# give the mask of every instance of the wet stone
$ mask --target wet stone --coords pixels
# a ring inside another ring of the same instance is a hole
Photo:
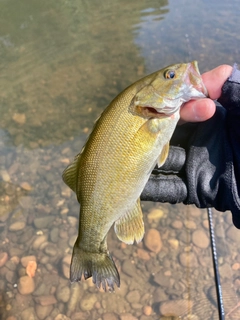
[[[59,234],[59,229],[57,228],[53,228],[50,233],[50,238],[53,243],[57,243],[58,242]]]
[[[145,237],[144,238],[144,243],[147,248],[151,251],[155,252],[156,253],[160,252],[160,251],[162,247],[162,241],[160,235],[160,233],[155,229],[149,229],[146,233]]]
[[[20,293],[20,294],[25,295],[29,294],[33,292],[35,288],[35,284],[33,278],[31,278],[28,276],[24,276],[20,278],[18,284],[18,289]]]
[[[36,261],[36,257],[32,255],[30,256],[26,256],[21,258],[21,262],[22,266],[26,268],[29,262],[32,261]]]
[[[232,225],[232,227],[231,225],[227,231],[227,237],[231,239],[233,241],[237,243],[239,243],[240,241],[240,230],[238,229]]]
[[[183,227],[183,223],[179,220],[176,220],[172,222],[171,226],[175,229],[181,229]]]
[[[118,317],[113,313],[105,313],[102,315],[103,319],[104,320],[118,320]]]
[[[46,216],[42,217],[39,217],[34,219],[34,224],[37,229],[43,229],[51,226],[51,225],[55,218],[54,216]]]
[[[155,273],[154,280],[154,281],[158,284],[163,287],[169,287],[170,283],[170,277],[165,275],[163,271],[158,272],[156,275]]]
[[[25,228],[26,224],[24,221],[19,221],[12,223],[9,227],[9,231],[14,231],[12,232],[22,230]]]
[[[139,302],[140,298],[141,298],[140,294],[138,290],[133,290],[135,291],[131,291],[127,294],[126,298],[129,303],[135,303]]]
[[[72,320],[70,318],[63,314],[59,314],[53,319],[56,320]]]
[[[34,309],[33,307],[30,307],[22,311],[21,316],[21,320],[35,320],[36,318],[35,314]]]
[[[52,257],[57,255],[57,250],[55,246],[50,244],[46,246],[44,250],[44,251],[47,255]]]
[[[192,252],[184,252],[179,255],[180,264],[184,267],[191,267],[189,268],[197,267],[198,265],[197,259],[194,253]]]
[[[97,300],[97,296],[94,294],[90,294],[92,295],[87,295],[83,296],[83,297],[80,302],[80,307],[82,310],[83,311],[89,311],[93,309],[94,308],[94,304],[95,304]]]
[[[129,313],[125,313],[127,314],[121,314],[120,317],[121,320],[138,320],[136,317]]]
[[[51,305],[45,306],[39,305],[37,304],[35,308],[36,313],[39,319],[42,320],[46,318],[51,313],[53,309],[53,306]]]
[[[67,286],[58,286],[57,288],[56,295],[57,299],[62,302],[65,303],[69,301],[70,297],[70,288]]]
[[[8,255],[7,252],[1,252],[0,255],[0,268],[4,266],[8,259]]]
[[[54,304],[57,302],[56,297],[55,299],[54,295],[42,295],[44,296],[39,296],[35,298],[36,303],[37,303],[43,306],[46,306]]]
[[[37,236],[32,245],[33,249],[37,250],[38,249],[39,249],[42,244],[47,241],[48,238],[47,235],[40,235],[42,236]]]
[[[167,317],[168,316],[173,316],[180,317],[187,313],[189,309],[192,309],[193,303],[193,302],[189,300],[185,300],[181,299],[183,300],[173,300],[162,302],[159,309],[160,315]]]
[[[192,240],[194,244],[198,247],[203,249],[208,247],[210,243],[209,240],[209,238],[203,230],[197,230],[193,232],[192,236]]]

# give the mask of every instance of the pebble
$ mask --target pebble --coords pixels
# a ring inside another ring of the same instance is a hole
[[[80,301],[80,307],[82,310],[83,311],[89,311],[93,309],[96,302],[98,300],[96,295],[95,294],[91,294],[89,295],[84,295],[82,299]]]
[[[227,238],[228,237],[233,241],[236,243],[239,243],[240,241],[240,233],[239,229],[238,229],[232,225],[232,226],[229,227],[226,234],[227,234]]]
[[[118,317],[113,313],[105,313],[102,315],[103,319],[104,320],[118,320]]]
[[[35,284],[33,278],[31,278],[28,276],[22,276],[24,277],[20,277],[18,284],[18,289],[20,294],[25,295],[29,294],[33,292],[35,288]]]
[[[58,300],[64,303],[68,302],[70,298],[70,288],[67,286],[61,286],[61,285],[57,287],[56,296]]]
[[[17,123],[21,125],[24,124],[25,124],[26,120],[26,115],[23,113],[14,113],[12,117],[12,120]]]
[[[168,242],[173,249],[177,250],[179,247],[179,241],[176,239],[169,239]]]
[[[70,267],[71,259],[71,255],[69,254],[70,255],[66,255],[62,260],[62,270],[64,275],[68,280],[69,278]]]
[[[127,294],[126,299],[129,303],[138,303],[141,297],[139,291],[137,290],[133,290],[135,291],[131,291]]]
[[[184,267],[192,267],[190,268],[198,267],[198,264],[196,256],[193,252],[182,252],[179,256],[180,264]]]
[[[21,320],[36,320],[36,316],[34,310],[34,308],[32,307],[30,307],[22,311],[21,316]]]
[[[27,182],[22,182],[20,185],[21,188],[27,191],[31,191],[32,189],[31,185]]]
[[[31,261],[35,261],[36,263],[36,257],[33,255],[29,256],[26,256],[21,258],[21,262],[22,266],[26,268],[30,260]]]
[[[210,243],[209,238],[203,230],[197,230],[193,232],[192,236],[192,240],[194,244],[195,245],[200,248],[204,249],[208,247]]]
[[[157,220],[161,218],[164,214],[164,213],[161,209],[157,209],[156,208],[152,209],[148,215],[147,214],[148,219],[153,220]]]
[[[1,176],[3,181],[5,182],[9,182],[11,180],[10,176],[6,170],[1,170],[0,173]]]
[[[147,248],[151,251],[156,253],[160,252],[160,251],[162,247],[162,242],[160,234],[156,229],[149,229],[146,233],[146,234],[144,238],[144,243]]]
[[[144,315],[149,316],[152,314],[152,307],[150,306],[145,306],[144,305],[143,310]]]
[[[1,252],[0,255],[0,268],[4,266],[8,259],[8,254],[5,252]]]
[[[12,223],[9,227],[9,231],[18,231],[24,229],[26,227],[26,223],[23,221],[19,221]]]
[[[145,260],[150,260],[150,258],[151,258],[149,254],[146,250],[139,248],[137,250],[137,254],[140,259]]]
[[[129,313],[124,314],[120,315],[120,319],[123,320],[138,320],[136,317]]]
[[[161,317],[162,316],[169,317],[171,316],[180,317],[187,313],[188,311],[192,309],[193,303],[191,300],[185,300],[182,299],[178,300],[173,300],[162,302],[159,309]]]
[[[44,235],[37,236],[37,237],[34,241],[32,245],[33,249],[38,250],[43,243],[47,241],[48,238],[47,235],[44,234]]]
[[[53,309],[53,305],[43,306],[38,304],[35,306],[35,310],[37,315],[40,320],[42,320],[46,318],[46,317],[50,315]]]
[[[183,223],[179,220],[176,220],[172,222],[171,226],[175,229],[181,229],[183,227]]]
[[[44,296],[39,296],[35,298],[36,303],[37,303],[43,306],[48,306],[56,303],[57,301],[55,297],[53,296],[55,295],[42,295]]]
[[[39,217],[34,219],[34,224],[37,229],[43,229],[49,227],[49,225],[51,225],[55,218],[54,216],[45,216],[43,217]]]
[[[197,228],[196,223],[192,220],[188,220],[184,221],[184,224],[187,229],[196,229]]]
[[[59,314],[53,319],[56,320],[72,320],[70,318],[63,314]]]

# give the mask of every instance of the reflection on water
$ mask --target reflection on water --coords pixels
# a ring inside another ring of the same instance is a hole
[[[61,172],[80,150],[95,120],[115,95],[135,80],[170,63],[195,59],[199,61],[201,70],[206,70],[221,63],[232,63],[239,60],[239,31],[235,23],[238,5],[237,0],[231,2],[217,1],[206,2],[185,0],[175,1],[156,1],[128,2],[124,0],[99,2],[95,0],[89,1],[23,1],[19,2],[5,1],[0,2],[1,29],[0,34],[0,101],[0,228],[1,232],[0,275],[0,303],[2,319],[73,319],[131,320],[162,319],[218,319],[217,307],[206,212],[190,207],[142,203],[145,214],[146,235],[143,242],[129,247],[118,241],[114,233],[110,232],[108,242],[121,276],[121,289],[112,294],[99,293],[88,280],[80,284],[70,285],[68,280],[69,264],[73,245],[77,235],[79,206],[72,192],[61,182]],[[240,253],[237,244],[240,240],[239,231],[232,226],[230,215],[215,213],[216,238],[227,319],[239,319],[238,303],[240,292]],[[37,269],[33,279],[28,275],[32,261],[36,261]]]

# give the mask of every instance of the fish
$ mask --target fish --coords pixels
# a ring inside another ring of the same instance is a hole
[[[105,291],[114,291],[115,286],[120,287],[120,276],[114,261],[107,247],[107,235],[112,225],[119,240],[127,244],[139,243],[144,235],[144,227],[143,216],[140,203],[140,196],[155,166],[161,167],[167,158],[169,149],[169,141],[180,117],[180,107],[186,102],[192,99],[205,98],[208,94],[199,72],[197,61],[192,62],[171,65],[149,75],[135,82],[116,96],[103,112],[95,124],[92,131],[80,153],[75,157],[73,161],[63,172],[63,181],[76,193],[77,199],[80,204],[79,231],[77,239],[74,246],[70,268],[70,282],[77,282],[92,277],[93,282],[97,288],[101,288]]]

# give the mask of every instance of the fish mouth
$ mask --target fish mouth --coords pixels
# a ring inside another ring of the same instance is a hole
[[[209,96],[208,93],[208,92],[204,84],[199,70],[197,61],[193,61],[187,66],[186,76],[184,80],[184,81],[187,85],[191,86],[196,89],[197,92],[198,90],[198,95],[196,98],[204,98]],[[201,97],[199,94],[201,93],[204,95]]]
[[[150,118],[162,118],[171,116],[172,114],[176,112],[176,110],[174,110],[170,107],[166,106],[165,107],[158,110],[159,109],[149,106],[142,106],[138,108],[141,110],[141,114],[145,117]],[[166,111],[169,110],[170,110],[171,108],[171,112]],[[179,109],[178,107],[177,109]]]

